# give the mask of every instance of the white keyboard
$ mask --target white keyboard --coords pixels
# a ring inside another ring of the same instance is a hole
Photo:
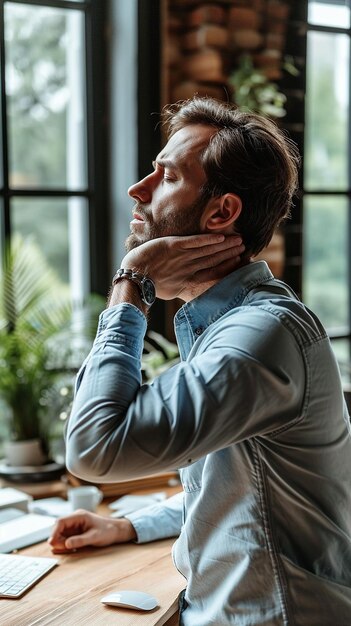
[[[58,562],[56,559],[43,557],[35,557],[9,554],[0,554],[0,597],[13,598],[19,597],[28,589],[53,568]]]

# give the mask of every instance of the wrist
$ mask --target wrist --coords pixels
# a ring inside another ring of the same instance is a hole
[[[109,297],[108,306],[111,307],[123,303],[127,303],[132,304],[141,310],[144,315],[147,316],[149,307],[142,301],[139,290],[138,286],[134,283],[130,281],[120,279],[112,288]]]
[[[117,285],[121,280],[127,280],[137,285],[142,302],[149,307],[155,302],[156,296],[156,290],[155,285],[152,279],[144,273],[140,272],[135,269],[131,269],[127,267],[118,269],[112,281],[113,286]]]
[[[137,539],[137,535],[133,525],[127,518],[121,518],[117,519],[110,519],[111,523],[113,523],[114,527],[114,543],[122,543],[134,541]]]

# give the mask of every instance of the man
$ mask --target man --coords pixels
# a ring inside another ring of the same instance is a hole
[[[269,242],[279,221],[289,213],[297,180],[297,155],[294,146],[272,122],[209,99],[196,98],[170,108],[167,114],[169,141],[154,163],[154,171],[128,191],[135,201],[127,253],[115,278],[108,309],[101,314],[96,341],[77,378],[77,391],[67,433],[67,466],[72,473],[94,482],[126,479],[175,468],[180,468],[184,493],[119,521],[80,512],[59,521],[50,543],[56,550],[133,540],[146,541],[181,533],[174,547],[174,562],[187,581],[181,619],[184,626],[255,626],[351,626],[351,435],[337,365],[323,326],[283,283],[274,279],[265,262],[249,262]],[[140,359],[148,309],[154,299],[153,288],[161,299],[181,298],[185,303],[174,319],[182,362],[147,385],[141,385]]]

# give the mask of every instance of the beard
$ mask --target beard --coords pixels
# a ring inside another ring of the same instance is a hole
[[[157,223],[153,220],[151,215],[148,215],[146,210],[143,204],[138,203],[134,206],[136,211],[144,220],[146,234],[138,235],[132,233],[126,238],[125,245],[127,252],[141,245],[146,242],[157,238],[169,236],[187,236],[200,234],[200,222],[203,211],[209,199],[208,195],[201,194],[197,200],[180,213],[176,213],[170,217],[158,219]]]

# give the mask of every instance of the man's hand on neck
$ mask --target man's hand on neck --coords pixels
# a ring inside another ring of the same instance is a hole
[[[171,300],[177,298],[188,301],[196,297],[227,275],[242,263],[241,255],[245,250],[238,235],[226,236],[222,235],[202,234],[193,236],[173,237],[164,237],[146,242],[130,251],[121,262],[122,269],[132,269],[151,278],[155,284],[157,297],[164,300]],[[109,306],[124,302],[129,302],[137,306],[146,314],[148,307],[142,302],[137,285],[128,280],[124,279],[118,281],[111,293]]]

